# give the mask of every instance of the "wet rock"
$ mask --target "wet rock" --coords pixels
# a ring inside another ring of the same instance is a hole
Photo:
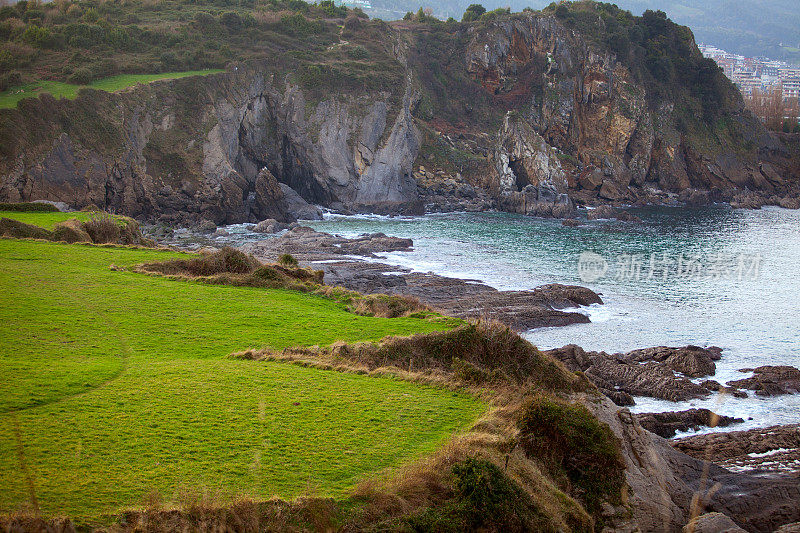
[[[664,438],[670,438],[680,431],[697,430],[703,427],[726,427],[738,423],[743,423],[744,419],[718,415],[707,409],[688,409],[690,410],[656,413],[639,413],[635,414],[642,427]]]
[[[747,533],[746,530],[741,528],[729,517],[719,512],[710,512],[692,519],[682,530],[683,533]]]
[[[623,210],[616,215],[617,220],[625,222],[634,222],[638,223],[642,222],[641,218],[627,211]]]
[[[217,226],[214,222],[207,219],[202,220],[192,228],[194,232],[203,233],[211,233],[216,232]]]
[[[310,204],[288,185],[281,183],[280,188],[283,194],[287,204],[287,210],[296,220],[321,220],[323,216],[322,210],[315,206]]]
[[[580,306],[586,306],[594,304],[603,304],[602,297],[590,289],[581,286],[565,285],[555,283],[541,286],[534,289],[534,294],[550,305],[555,308],[566,308]]]
[[[271,234],[276,233],[285,229],[288,229],[289,225],[284,223],[279,222],[274,219],[266,219],[261,221],[253,227],[251,231],[258,233]]]
[[[786,197],[778,199],[777,205],[783,208],[787,209],[791,209],[795,210],[800,209],[800,197],[790,198]]]
[[[756,395],[763,396],[774,396],[788,394],[800,393],[800,370],[794,367],[788,366],[762,366],[754,369],[742,369],[741,372],[754,372],[753,377],[737,380],[730,381],[726,384],[732,387],[745,389],[755,391]]]
[[[784,425],[747,430],[696,435],[673,440],[672,444],[675,448],[693,457],[710,460],[723,467],[737,471],[763,470],[785,472],[800,472],[800,424]]]
[[[714,380],[705,380],[699,383],[701,386],[706,388],[711,391],[718,392],[725,394],[729,394],[737,398],[747,398],[748,394],[745,392],[735,388],[731,387],[727,387],[722,385],[718,382]]]
[[[581,221],[577,220],[578,219],[567,218],[562,221],[562,225],[568,227],[577,227],[582,225]]]
[[[625,355],[625,360],[638,363],[652,361],[663,363],[672,370],[693,378],[714,375],[716,370],[715,364],[710,351],[700,347],[690,345],[682,348],[656,347],[636,350],[629,352]]]
[[[736,195],[730,202],[731,207],[735,208],[750,209],[758,209],[768,204],[768,200],[763,195],[750,192],[744,192]]]
[[[617,210],[612,207],[607,205],[601,205],[595,208],[587,210],[587,218],[590,220],[615,219],[617,214]]]
[[[692,346],[679,348],[659,347],[636,350],[623,354],[610,355],[603,352],[587,352],[575,345],[569,345],[562,348],[547,351],[548,354],[563,362],[571,371],[583,371],[590,380],[605,394],[620,405],[629,405],[629,396],[644,396],[674,401],[682,401],[706,397],[710,394],[708,389],[691,381],[683,376],[700,377],[715,373],[715,365],[711,357],[717,357],[717,352],[708,349]]]

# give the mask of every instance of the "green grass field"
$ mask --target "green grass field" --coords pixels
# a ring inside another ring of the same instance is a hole
[[[89,220],[89,213],[81,211],[68,213],[56,212],[30,212],[8,211],[0,211],[0,218],[7,218],[42,227],[51,231],[57,223],[72,219],[77,219],[84,222]]]
[[[72,99],[76,98],[80,90],[87,87],[108,92],[115,92],[142,83],[149,83],[153,81],[211,74],[221,72],[221,68],[182,72],[173,72],[157,74],[125,74],[108,77],[94,81],[87,85],[78,85],[55,81],[42,81],[13,88],[0,93],[0,108],[14,108],[18,102],[24,98],[37,97],[46,92],[57,98],[63,98]]]
[[[486,407],[482,402],[466,395],[391,379],[317,370],[284,363],[231,360],[226,355],[249,347],[327,344],[335,341],[376,340],[388,335],[430,331],[450,326],[450,322],[362,317],[346,312],[342,304],[298,292],[210,285],[110,270],[109,265],[127,266],[176,256],[174,252],[46,243],[0,239],[0,474],[0,512],[29,507],[32,492],[45,514],[65,514],[89,523],[124,506],[136,506],[153,489],[172,501],[181,490],[208,489],[234,495],[294,497],[310,489],[322,495],[341,495],[360,478],[435,450],[455,431],[468,426]]]

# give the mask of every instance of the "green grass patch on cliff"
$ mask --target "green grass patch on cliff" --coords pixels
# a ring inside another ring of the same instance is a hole
[[[89,88],[111,92],[116,92],[141,83],[149,83],[157,80],[183,78],[183,77],[207,75],[222,72],[222,69],[207,69],[184,72],[171,72],[155,74],[124,74],[112,76],[97,80],[85,85],[74,84],[57,81],[40,81],[12,88],[0,93],[0,108],[14,108],[19,101],[25,98],[34,98],[46,93],[56,98],[75,99],[81,89]]]
[[[388,319],[358,316],[347,312],[343,304],[300,292],[202,284],[114,270],[112,264],[122,267],[183,256],[175,252],[0,239],[0,373],[0,513],[28,507],[34,494],[43,513],[69,515],[83,522],[95,522],[102,514],[137,505],[153,490],[174,501],[182,490],[206,489],[226,495],[291,498],[311,489],[322,495],[340,495],[362,477],[429,452],[482,413],[485,405],[468,395],[391,379],[318,370],[284,363],[231,360],[226,355],[249,347],[329,344],[340,339],[349,342],[444,329],[448,322],[404,318]]]
[[[84,211],[78,212],[32,212],[10,211],[4,211],[0,210],[0,218],[6,218],[41,227],[45,229],[52,230],[56,224],[72,219],[76,219],[85,222],[89,220],[90,214]]]

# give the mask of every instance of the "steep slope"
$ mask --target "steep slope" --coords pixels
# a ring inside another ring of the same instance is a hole
[[[15,110],[0,110],[0,200],[16,201],[50,199],[81,207],[90,204],[136,217],[184,223],[204,219],[222,223],[294,218],[284,195],[286,185],[310,202],[343,211],[419,213],[422,209],[493,208],[545,216],[569,216],[577,204],[731,201],[744,192],[757,191],[763,201],[791,205],[798,192],[798,158],[744,109],[739,94],[714,65],[700,57],[690,31],[656,15],[637,18],[608,4],[581,3],[510,15],[503,14],[470,25],[429,20],[388,24],[351,13],[344,19],[316,19],[330,45],[308,54],[302,41],[274,41],[283,52],[233,65],[223,74],[158,82],[114,94],[86,90],[75,100],[23,100]]]

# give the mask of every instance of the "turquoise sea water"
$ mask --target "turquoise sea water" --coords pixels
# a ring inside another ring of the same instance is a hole
[[[722,208],[648,208],[632,210],[643,222],[592,221],[571,229],[560,222],[502,213],[440,214],[409,218],[328,216],[324,221],[306,223],[316,229],[348,236],[374,231],[414,239],[414,251],[383,254],[381,261],[417,270],[482,281],[501,289],[528,289],[549,282],[581,284],[602,293],[606,305],[581,309],[593,319],[591,324],[533,330],[524,336],[543,349],[574,343],[589,349],[613,352],[658,345],[718,345],[724,349],[715,379],[722,382],[750,375],[738,372],[740,368],[784,364],[800,367],[800,212],[768,207],[757,211]],[[665,410],[703,405],[723,414],[753,418],[740,428],[800,421],[800,395],[767,399],[735,400],[714,395],[710,399],[677,404],[638,398],[634,411]]]

